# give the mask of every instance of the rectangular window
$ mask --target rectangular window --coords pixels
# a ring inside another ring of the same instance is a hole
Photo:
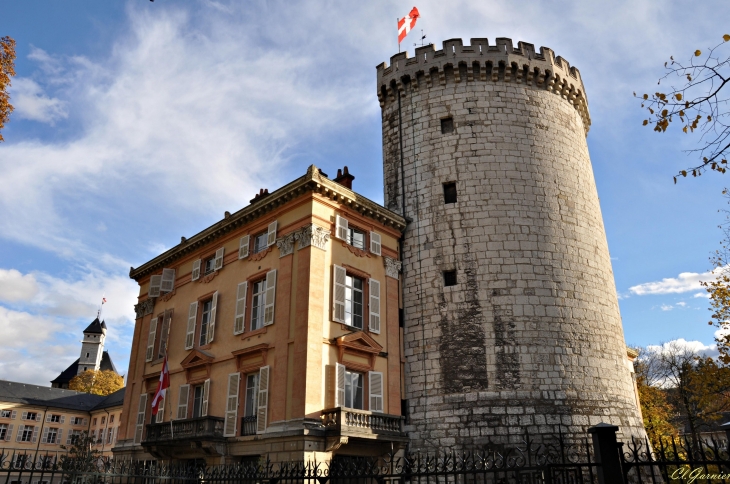
[[[246,376],[246,389],[245,402],[244,417],[248,417],[255,416],[257,411],[258,391],[259,372]]]
[[[69,433],[66,444],[74,444],[81,434],[81,430],[71,430]]]
[[[61,415],[57,414],[52,414],[50,417],[50,422],[55,423],[59,423],[61,420]]]
[[[265,232],[255,236],[254,241],[254,253],[258,253],[264,250],[268,247],[268,232]]]
[[[201,322],[200,341],[200,346],[206,345],[208,341],[208,333],[209,325],[211,318],[212,300],[209,300],[203,303],[202,312]]]
[[[359,329],[363,329],[363,280],[359,278],[348,275],[346,276],[345,293],[345,324]]]
[[[348,243],[354,247],[364,250],[365,248],[365,233],[362,231],[355,228],[349,228],[348,239]]]
[[[107,444],[111,444],[113,439],[113,435],[114,433],[112,428],[111,427],[108,431],[107,436]]]
[[[114,423],[114,419],[115,417],[114,415],[110,415],[109,423],[110,421],[110,423]]]
[[[49,428],[46,440],[47,443],[52,444],[59,443],[57,442],[58,436],[58,428]]]
[[[364,409],[363,404],[363,381],[364,379],[362,374],[354,372],[346,371],[345,374],[345,407],[355,409]]]
[[[26,419],[27,420],[29,420],[34,421],[38,419],[38,414],[35,412],[27,412]]]
[[[457,197],[456,182],[448,182],[443,184],[444,200],[444,204],[451,204],[457,202]]]
[[[85,420],[81,417],[73,417],[71,420],[72,425],[83,425],[83,420]]]
[[[193,418],[201,417],[202,413],[203,393],[203,385],[198,385],[193,388]]]
[[[453,118],[449,117],[450,118],[441,119],[441,130],[442,134],[448,134],[453,133],[454,129],[454,127]]]
[[[6,440],[7,433],[8,429],[8,425],[6,424],[0,424],[0,441],[5,440]]]
[[[451,270],[449,271],[445,271],[443,272],[444,282],[444,286],[448,287],[449,286],[453,286],[457,284],[457,277],[456,272],[455,270]]]
[[[0,412],[0,417],[5,418],[11,418],[12,412],[11,410],[3,410],[1,411]]]
[[[93,418],[92,421],[92,426],[96,426],[97,424],[97,418]]]
[[[263,327],[265,310],[266,300],[265,296],[266,294],[266,280],[264,279],[253,284],[252,306],[251,319],[251,331],[256,330]]]
[[[106,422],[106,416],[102,416],[101,419],[101,423],[103,426]]]
[[[25,426],[22,431],[21,435],[20,436],[20,441],[23,442],[31,442],[35,428],[34,426]]]
[[[28,460],[28,455],[24,454],[17,454],[14,463],[14,467],[17,469],[21,469],[25,467],[26,463]],[[23,484],[23,481],[12,481],[21,484]]]
[[[204,274],[208,274],[213,272],[215,269],[215,257],[210,257],[204,261]]]

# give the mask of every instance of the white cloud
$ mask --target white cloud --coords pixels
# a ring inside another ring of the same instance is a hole
[[[676,306],[685,307],[687,306],[687,303],[683,301],[681,301],[676,303]]]
[[[694,294],[693,298],[708,298],[709,300],[710,294],[705,292],[706,293],[698,293]]]
[[[18,271],[14,269],[6,270],[0,268],[0,301],[12,302],[23,301],[27,301],[31,299],[37,294],[39,290],[37,282],[32,274],[23,275]]]
[[[687,272],[679,274],[676,278],[665,278],[660,281],[643,283],[629,288],[629,291],[639,296],[646,295],[665,294],[682,293],[701,289],[700,281],[707,281],[712,280],[716,277],[710,272],[700,273]]]
[[[647,350],[654,352],[664,352],[675,351],[678,349],[686,349],[702,355],[714,357],[718,355],[717,346],[714,344],[707,345],[697,340],[688,341],[683,338],[679,338],[659,345],[651,345],[647,346]]]
[[[23,119],[37,121],[54,125],[57,120],[67,118],[68,114],[66,108],[67,103],[57,98],[48,97],[43,91],[40,85],[32,79],[20,77],[13,79],[10,92],[11,100],[15,110],[13,115]]]
[[[670,311],[675,308],[671,305],[662,304],[660,307],[661,310],[664,311]]]
[[[14,311],[0,306],[0,334],[3,334],[2,341],[3,347],[26,347],[36,345],[41,342],[48,340],[51,334],[59,328],[57,323],[50,319],[45,317],[33,315],[26,312]]]

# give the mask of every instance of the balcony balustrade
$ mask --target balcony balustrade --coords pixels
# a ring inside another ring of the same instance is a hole
[[[256,435],[257,431],[257,415],[242,417],[241,420],[241,434],[239,435],[245,436]]]
[[[143,444],[152,444],[169,441],[190,440],[223,440],[224,420],[223,418],[207,416],[209,417],[203,417],[179,420],[173,420],[172,423],[168,422],[147,424],[147,432]]]
[[[326,430],[335,432],[342,436],[354,436],[375,438],[382,436],[405,437],[405,433],[403,430],[403,417],[381,413],[339,407],[334,409],[324,410],[321,415],[322,423]]]

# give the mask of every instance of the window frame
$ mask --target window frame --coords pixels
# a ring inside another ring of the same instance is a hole
[[[12,418],[12,410],[8,410],[5,409],[1,410],[0,411],[0,418]]]
[[[361,250],[366,251],[368,247],[368,231],[360,228],[356,226],[350,226],[348,222],[348,238],[347,243],[353,247]],[[362,246],[355,245],[355,234],[359,234],[362,235]]]
[[[191,418],[202,418],[203,403],[204,389],[204,383],[199,384],[191,385],[192,394],[191,396],[192,400],[191,411]],[[196,415],[196,394],[198,390],[200,391],[198,413],[200,414]]]
[[[346,272],[345,287],[345,325],[363,331],[365,328],[364,322],[365,306],[365,285],[366,287],[365,279],[348,271]],[[353,323],[356,315],[354,310],[356,302],[354,297],[356,293],[360,293],[360,300],[359,304],[360,308],[360,314],[358,316],[360,320],[360,326],[348,323],[348,315],[350,316],[350,322]],[[359,281],[361,285],[360,289],[355,288],[355,281]],[[352,286],[348,285],[348,280],[352,280]],[[354,296],[348,299],[348,294]],[[348,312],[348,304],[349,302],[350,311]]]
[[[3,423],[1,424],[0,425],[0,441],[5,441],[7,436],[7,432],[9,427],[9,424]]]
[[[253,242],[252,253],[257,254],[264,251],[269,247],[268,242],[268,230],[264,230],[264,231],[253,236]],[[258,245],[261,238],[263,241],[263,245],[261,246]]]
[[[32,442],[33,434],[35,430],[35,426],[33,425],[25,425],[23,428],[19,441],[25,443]]]
[[[446,205],[454,204],[458,202],[458,194],[457,185],[456,181],[449,181],[442,184],[443,189],[444,203]]]
[[[197,330],[197,337],[198,347],[202,347],[208,345],[208,333],[210,329],[211,317],[213,306],[213,299],[212,296],[199,302],[199,315],[200,325],[196,324]],[[204,324],[205,326],[205,342],[203,342],[203,334]],[[205,308],[209,304],[210,306],[206,314]],[[207,313],[208,318],[207,321],[203,322]]]
[[[258,396],[259,388],[260,372],[256,370],[256,372],[245,374],[245,385],[243,389],[244,394],[243,417],[249,417],[256,416],[258,412]],[[253,387],[249,387],[249,380],[253,380]],[[249,394],[249,389],[253,390],[250,396]],[[249,414],[249,403],[251,407]]]
[[[250,306],[249,325],[250,331],[254,331],[262,329],[264,327],[266,300],[266,276],[264,275],[263,277],[249,283],[252,287],[251,291],[251,301]],[[255,329],[254,326],[254,313],[256,312],[256,320],[260,322]],[[260,303],[257,307],[255,303],[258,296],[260,299]],[[257,293],[256,288],[258,285],[261,289],[261,291]],[[260,312],[254,311],[256,310],[260,311]]]
[[[366,410],[365,405],[365,376],[362,372],[349,370],[346,366],[345,371],[345,408],[348,408],[358,410]],[[359,391],[360,405],[359,407],[351,404],[359,402],[354,402],[357,391],[353,392],[352,387],[353,389],[352,381],[353,377],[357,377],[360,384],[357,388]],[[348,397],[348,387],[350,396]]]

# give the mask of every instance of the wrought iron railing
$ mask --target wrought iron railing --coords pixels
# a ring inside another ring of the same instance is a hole
[[[322,411],[321,418],[323,425],[326,429],[341,433],[342,435],[353,434],[373,434],[399,436],[403,436],[403,417],[399,416],[360,410],[339,407]]]
[[[209,416],[161,423],[147,424],[147,430],[146,437],[142,444],[155,443],[174,440],[191,439],[223,439],[224,422],[223,418]]]
[[[241,435],[244,436],[256,435],[257,431],[257,415],[242,417],[241,420]]]

